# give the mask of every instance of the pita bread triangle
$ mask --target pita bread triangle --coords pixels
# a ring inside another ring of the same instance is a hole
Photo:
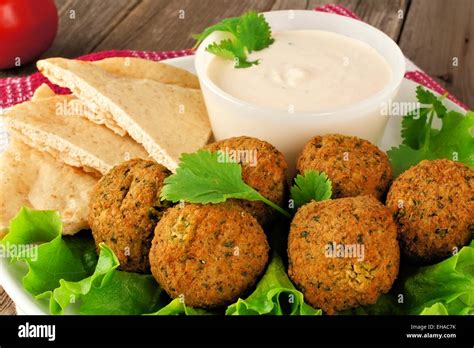
[[[157,81],[165,84],[169,84],[187,88],[200,89],[198,78],[193,74],[183,69],[178,68],[168,64],[144,59],[128,57],[113,57],[91,62],[92,64],[101,68],[112,74],[140,79],[148,79]]]
[[[149,79],[168,84],[189,88],[200,89],[199,82],[195,75],[183,69],[171,66],[171,65],[144,59],[127,57],[126,58],[118,57],[114,57],[92,62],[90,63],[99,67],[112,74],[140,79]],[[127,131],[119,126],[117,124],[109,112],[100,109],[93,101],[87,100],[82,100],[87,107],[84,110],[84,116],[95,123],[104,125],[116,133],[123,136],[127,135]]]
[[[72,167],[55,160],[50,154],[36,150],[21,142],[16,132],[10,132],[9,146],[7,150],[0,155],[0,201],[0,236],[6,232],[10,221],[17,213],[22,206],[26,206],[41,210],[57,210],[60,214],[63,225],[63,234],[73,234],[83,229],[89,228],[88,221],[88,206],[90,193],[98,180],[77,168]],[[35,91],[32,100],[38,100],[55,96],[54,92],[45,84]]]
[[[130,158],[149,158],[145,149],[128,136],[123,137],[114,133],[106,127],[93,123],[83,117],[78,116],[75,112],[81,109],[80,101],[71,96],[60,95],[23,103],[7,109],[3,118],[9,130],[14,130],[22,141],[34,148],[49,153],[58,160],[72,166],[79,167],[98,176],[105,174],[113,167]]]
[[[128,132],[131,137],[145,148],[153,159],[174,171],[179,163],[180,154],[194,152],[206,144],[211,134],[210,126],[202,96],[199,90],[161,83],[153,80],[118,76],[110,73],[92,63],[58,58],[53,58],[37,62],[38,69],[51,81],[61,86],[69,88],[78,99],[92,101],[101,110],[105,110],[110,113],[117,124]]]

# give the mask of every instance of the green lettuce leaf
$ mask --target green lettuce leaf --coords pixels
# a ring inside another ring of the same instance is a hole
[[[105,245],[99,245],[100,254],[97,258],[93,240],[80,235],[69,237],[60,236],[62,228],[58,213],[51,211],[36,211],[24,207],[11,222],[9,232],[0,243],[3,254],[10,254],[12,262],[25,261],[28,270],[23,279],[24,288],[38,299],[47,299],[52,314],[62,314],[67,307],[77,301],[80,314],[137,314],[152,313],[156,315],[191,315],[214,314],[205,310],[187,307],[177,299],[171,301],[151,276],[115,270],[119,263],[113,252]],[[403,269],[392,290],[387,294],[381,296],[376,304],[357,308],[342,314],[380,314],[465,315],[474,313],[474,241],[455,255],[434,265],[423,267],[407,267]],[[319,315],[321,310],[314,309],[305,303],[302,293],[295,288],[288,277],[282,260],[275,254],[255,290],[248,298],[239,300],[227,308],[226,315],[286,314]],[[403,301],[399,301],[402,294]]]
[[[427,315],[436,314],[465,315],[474,313],[474,241],[471,244],[462,248],[458,253],[434,265],[422,267],[408,267],[402,270],[392,290],[387,294],[382,295],[375,304],[363,306],[343,313],[346,314],[367,314],[376,315],[380,314],[413,315],[420,314]]]
[[[420,315],[448,315],[448,311],[447,309],[442,303],[438,302],[429,307],[424,308]]]
[[[186,306],[178,297],[168,304],[151,315],[184,315],[188,316],[195,315],[209,315],[213,313],[207,311],[203,309],[194,308]]]
[[[391,291],[389,293],[381,295],[375,304],[367,305],[358,307],[348,310],[340,312],[340,314],[345,315],[399,315],[404,314],[401,307],[397,306],[396,299],[396,294]]]
[[[431,136],[430,142],[430,146],[433,152],[440,158],[445,158],[452,159],[456,157],[456,160],[474,167],[474,138],[473,134],[474,128],[474,111],[469,111],[464,115],[458,112],[450,111],[443,117],[441,130]]]
[[[59,213],[55,211],[37,211],[24,207],[23,206],[18,213],[10,222],[9,229],[9,233],[2,239],[1,244],[22,245],[42,243],[51,241],[62,233],[62,224],[60,218]]]
[[[264,314],[275,315],[281,315],[285,314],[296,315],[321,315],[323,311],[313,308],[304,302],[304,298],[302,293],[296,289],[287,276],[285,267],[281,259],[278,255],[274,254],[270,263],[265,273],[252,294],[247,299],[240,299],[235,303],[229,306],[226,311],[226,315],[260,315]]]
[[[162,291],[151,276],[117,271],[119,263],[113,251],[104,244],[99,245],[100,254],[97,258],[94,240],[88,236],[61,236],[62,226],[58,213],[54,211],[37,211],[24,207],[11,222],[9,232],[2,240],[0,244],[4,251],[21,250],[19,254],[12,255],[11,262],[22,261],[26,263],[28,270],[22,281],[24,288],[38,300],[44,299],[48,301],[51,314],[63,314],[68,306],[77,303],[80,312],[84,314],[141,314],[155,311],[166,304],[161,297]]]
[[[37,298],[43,298],[60,285],[60,280],[78,281],[88,276],[88,269],[90,269],[90,262],[94,262],[90,253],[85,252],[86,249],[94,248],[93,242],[82,239],[61,238],[62,226],[58,212],[53,211],[36,211],[23,207],[11,222],[8,234],[2,239],[1,244],[3,248],[10,249],[16,248],[23,251],[11,258],[11,262],[24,261],[28,267],[28,271],[21,281],[27,291]]]
[[[100,251],[99,258],[94,271],[91,275],[78,281],[68,281],[64,279],[60,279],[60,286],[53,290],[52,293],[44,293],[36,298],[50,298],[50,302],[49,307],[51,314],[63,314],[65,308],[69,305],[78,301],[85,295],[89,293],[94,282],[99,283],[103,285],[112,274],[115,269],[119,266],[119,261],[111,249],[103,243],[99,245]]]
[[[159,308],[165,306],[169,300],[151,275],[147,275],[114,270],[109,277],[101,282],[95,282],[88,292],[81,299],[80,313],[90,315],[138,315],[155,311]]]
[[[404,279],[402,293],[405,297],[405,312],[412,314],[421,314],[426,307],[431,307],[438,302],[444,305],[449,314],[459,314],[467,312],[473,312],[474,308],[474,241],[471,245],[463,247],[458,253],[443,261],[434,265],[419,268],[415,273],[408,276]]]

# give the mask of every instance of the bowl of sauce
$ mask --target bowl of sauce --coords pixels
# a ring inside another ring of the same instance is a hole
[[[283,152],[291,167],[306,142],[313,136],[334,133],[358,136],[377,144],[382,136],[389,116],[383,113],[384,107],[397,94],[405,72],[405,59],[397,44],[381,31],[358,20],[321,12],[296,10],[263,13],[271,27],[274,43],[261,51],[252,52],[249,56],[250,60],[258,59],[260,63],[248,68],[235,68],[234,63],[211,54],[204,49],[211,43],[222,40],[227,34],[217,32],[209,36],[197,49],[195,64],[212,127],[214,136],[216,140],[242,135],[253,136],[270,142]]]

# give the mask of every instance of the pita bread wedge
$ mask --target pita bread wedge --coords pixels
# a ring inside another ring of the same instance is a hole
[[[74,101],[76,108],[82,111],[80,116],[82,116],[97,124],[105,126],[117,134],[121,136],[127,135],[126,131],[119,127],[111,117],[109,113],[98,110],[96,106],[92,103],[88,102],[87,104],[77,99]],[[56,96],[53,90],[46,84],[41,84],[35,91],[31,99],[33,101],[40,99],[43,99],[51,97]]]
[[[87,106],[82,100],[74,99],[75,109],[81,110],[80,116],[84,117],[97,124],[105,126],[117,134],[121,136],[127,135],[126,131],[119,127],[111,117],[109,113],[98,110],[96,106],[93,103],[87,102]],[[35,91],[31,99],[33,101],[40,99],[43,99],[51,97],[56,96],[53,90],[46,84],[41,84]]]
[[[53,58],[37,62],[37,66],[44,75],[54,83],[64,87],[68,87],[81,100],[91,100],[102,110],[107,110],[121,128],[126,129],[130,136],[143,146],[153,159],[174,171],[177,167],[181,153],[195,152],[208,142],[211,132],[210,126],[202,96],[199,90],[170,85],[147,79],[136,79],[114,75],[90,63],[59,58]]]
[[[130,58],[114,57],[92,62],[92,64],[99,67],[112,74],[126,77],[130,77],[140,79],[149,79],[168,84],[176,85],[187,88],[200,89],[199,82],[195,75],[183,69],[177,68],[170,65],[144,59],[136,58]],[[127,131],[119,126],[117,124],[109,112],[100,109],[94,102],[88,100],[84,102],[83,115],[91,121],[95,123],[104,125],[116,133],[122,136],[126,135]],[[45,89],[40,86],[36,92],[41,93],[45,93],[49,97]],[[49,91],[54,97],[54,92],[48,87]]]
[[[35,90],[33,95],[31,99],[32,101],[44,99],[56,96],[55,92],[46,84],[44,83],[41,85]]]
[[[140,79],[148,79],[157,81],[162,83],[174,85],[187,88],[200,89],[198,78],[193,74],[183,69],[177,68],[170,65],[144,59],[126,57],[128,58],[114,57],[92,62],[93,65],[97,66],[110,73],[115,75]],[[93,122],[104,125],[118,134],[123,136],[127,134],[127,131],[119,126],[111,115],[107,110],[103,110],[91,100],[84,101],[87,106],[85,110],[84,115]]]
[[[130,137],[122,137],[114,133],[105,127],[92,123],[85,118],[76,115],[76,110],[80,111],[81,103],[71,96],[55,96],[49,98],[32,101],[16,105],[5,112],[4,119],[8,129],[16,131],[23,142],[38,150],[50,153],[53,157],[62,162],[75,167],[79,167],[98,176],[106,173],[114,166],[130,158],[148,158],[146,151]]]
[[[185,70],[163,63],[144,59],[127,57],[126,58],[118,57],[114,57],[92,62],[92,64],[99,67],[112,74],[127,77],[139,79],[148,79],[163,83],[187,88],[200,89],[199,80],[195,75]]]
[[[17,139],[14,134],[10,134],[10,147],[0,155],[0,236],[8,229],[9,222],[17,213],[22,206],[27,206],[34,209],[59,211],[63,225],[63,234],[73,234],[83,229],[89,228],[87,220],[88,214],[89,195],[98,180],[92,176],[87,174],[80,170],[55,161],[49,154],[40,152],[31,148]]]
[[[99,125],[103,125],[117,134],[121,136],[125,136],[128,134],[126,130],[122,128],[118,125],[110,114],[110,113],[105,110],[101,110],[97,105],[90,101],[77,100],[84,104],[83,115],[85,117],[89,120]]]

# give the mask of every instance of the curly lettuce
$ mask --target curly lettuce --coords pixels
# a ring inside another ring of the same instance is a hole
[[[344,314],[367,314],[376,315],[380,314],[413,315],[461,315],[474,314],[474,241],[469,245],[465,246],[456,254],[436,264],[417,268],[413,267],[402,270],[399,277],[390,293],[381,296],[376,304],[360,307],[347,312]]]
[[[304,302],[304,298],[302,293],[296,289],[287,276],[285,267],[280,257],[275,253],[264,275],[251,295],[245,299],[240,299],[235,303],[229,306],[226,311],[226,315],[260,315],[264,314],[271,315],[282,315],[286,314],[293,315],[322,315],[321,309],[315,309]]]
[[[94,241],[89,236],[62,236],[62,226],[58,212],[52,211],[37,211],[23,207],[11,222],[9,232],[0,243],[5,255],[10,255],[11,262],[24,262],[27,266],[27,272],[22,281],[23,287],[38,300],[48,300],[50,314],[63,314],[68,306],[79,303],[79,313],[88,314],[138,314],[149,313],[164,305],[160,300],[162,291],[151,276],[117,271],[119,262],[112,250],[104,244],[99,245],[100,252],[97,258]],[[12,254],[15,250],[21,252]]]
[[[168,304],[151,315],[184,315],[188,316],[197,315],[208,315],[213,314],[203,309],[188,307],[184,303],[180,298],[174,299]]]
[[[159,286],[151,275],[147,275],[118,271],[119,262],[111,249],[102,243],[99,247],[99,256],[97,256],[94,242],[89,235],[61,236],[62,226],[58,213],[53,211],[37,211],[23,207],[11,222],[9,232],[0,242],[2,255],[7,255],[12,263],[23,262],[26,266],[26,272],[22,280],[25,290],[37,299],[47,301],[51,314],[64,314],[74,304],[74,311],[83,314],[118,315],[151,313],[155,315],[194,315],[217,314],[206,310],[188,307],[178,299],[171,300]],[[391,291],[381,296],[376,304],[361,307],[348,311],[343,314],[382,314],[465,315],[474,313],[474,241],[451,257],[432,266],[404,268]],[[285,267],[280,257],[275,252],[266,271],[253,293],[231,305],[224,312],[229,315],[321,315],[321,310],[313,308],[304,302],[303,294],[295,288],[287,276]]]

